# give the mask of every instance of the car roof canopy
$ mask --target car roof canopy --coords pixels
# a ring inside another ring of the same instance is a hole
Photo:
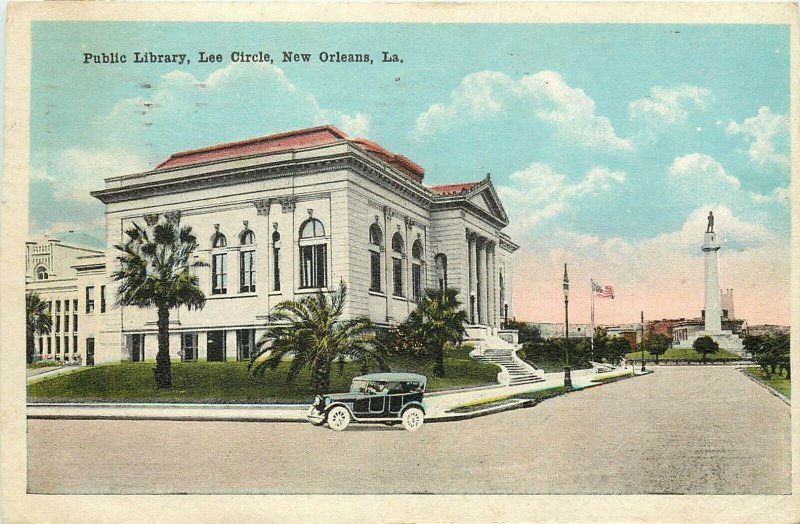
[[[403,373],[396,372],[392,373],[376,373],[354,377],[354,380],[374,381],[397,382],[417,382],[426,383],[427,379],[426,376],[413,373]]]

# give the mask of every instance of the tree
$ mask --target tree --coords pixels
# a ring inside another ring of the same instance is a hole
[[[713,340],[710,336],[703,336],[698,338],[694,341],[692,346],[694,350],[702,355],[702,360],[705,364],[707,354],[715,353],[719,350],[719,346],[717,342]]]
[[[600,326],[595,328],[593,336],[593,346],[591,359],[597,362],[601,362],[608,357],[607,352],[607,346],[610,341],[610,338],[607,333],[607,328]]]
[[[505,325],[505,329],[515,330],[518,331],[518,340],[521,345],[527,342],[541,342],[543,339],[539,327],[530,323],[516,320],[517,319],[511,319]]]
[[[623,359],[627,353],[631,352],[631,347],[630,342],[625,338],[620,336],[616,336],[610,338],[605,348],[605,357],[609,363],[619,364]]]
[[[150,232],[135,223],[125,233],[127,240],[114,246],[121,254],[117,257],[118,269],[112,273],[112,279],[119,283],[116,298],[116,306],[133,306],[143,308],[155,307],[157,311],[158,349],[156,357],[155,382],[158,388],[171,388],[171,371],[169,351],[169,326],[170,310],[183,306],[193,309],[203,309],[206,299],[199,285],[199,279],[192,269],[207,266],[205,262],[191,260],[198,244],[190,226],[179,227],[176,219],[166,219],[156,224]]]
[[[671,346],[671,339],[667,336],[661,333],[650,333],[645,338],[645,350],[656,357],[656,364],[659,364],[659,356],[665,353]]]
[[[312,388],[317,395],[329,392],[331,365],[334,361],[344,362],[346,358],[367,362],[374,360],[382,370],[386,370],[385,359],[372,343],[372,326],[368,317],[359,317],[347,320],[342,319],[347,296],[347,287],[342,281],[338,290],[328,294],[320,292],[297,300],[287,300],[279,303],[269,312],[267,332],[259,341],[250,363],[249,368],[254,375],[263,375],[268,369],[275,369],[284,358],[293,355],[287,378],[287,382],[292,382],[304,367],[309,366],[311,371]]]
[[[29,364],[33,362],[33,356],[35,352],[35,335],[42,335],[50,333],[52,326],[52,318],[49,309],[49,304],[41,299],[38,294],[31,292],[26,295],[26,362]]]
[[[427,289],[422,300],[404,323],[399,327],[399,332],[413,341],[412,346],[418,348],[434,361],[434,375],[438,377],[445,377],[444,356],[444,349],[446,345],[459,346],[463,340],[465,332],[464,326],[467,321],[467,313],[460,308],[461,303],[456,298],[458,291],[452,288],[442,290],[434,289]]]

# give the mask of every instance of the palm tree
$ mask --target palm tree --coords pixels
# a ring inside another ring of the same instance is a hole
[[[38,294],[31,292],[26,295],[26,361],[28,364],[32,363],[35,350],[35,335],[49,334],[52,327],[52,318],[49,309],[49,304],[41,299]]]
[[[157,310],[158,348],[156,359],[155,378],[156,386],[160,388],[171,388],[171,372],[169,350],[169,326],[170,310],[182,306],[192,309],[202,309],[207,298],[199,287],[198,278],[192,269],[208,265],[203,261],[189,261],[199,245],[190,226],[179,227],[177,220],[168,219],[156,224],[150,232],[135,223],[126,232],[126,243],[113,246],[122,253],[117,258],[120,267],[111,275],[113,280],[119,282],[116,302],[118,306],[132,306],[147,308],[155,306]]]
[[[287,378],[291,383],[305,366],[310,366],[312,375],[312,388],[316,394],[327,393],[330,387],[331,363],[348,358],[365,361],[374,360],[382,370],[386,369],[384,358],[372,345],[372,326],[370,320],[364,316],[342,321],[347,294],[347,287],[342,281],[338,290],[329,295],[322,292],[296,300],[285,300],[276,305],[269,314],[267,331],[258,343],[250,363],[251,372],[256,375],[263,375],[267,369],[275,369],[285,356],[293,355]]]
[[[434,375],[438,377],[445,377],[444,358],[444,349],[447,344],[458,345],[462,342],[465,332],[464,326],[467,321],[467,313],[460,307],[461,303],[456,298],[458,291],[452,288],[442,290],[434,289],[426,289],[425,295],[417,307],[409,316],[399,331],[410,333],[424,352],[434,360]]]

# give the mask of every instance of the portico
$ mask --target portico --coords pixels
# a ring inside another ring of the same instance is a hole
[[[467,228],[466,235],[469,269],[470,322],[477,325],[484,325],[492,327],[500,327],[503,307],[500,286],[498,282],[498,276],[496,260],[497,239],[486,236],[477,231]]]

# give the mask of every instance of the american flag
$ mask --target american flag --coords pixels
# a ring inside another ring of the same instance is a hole
[[[594,296],[601,298],[609,298],[614,299],[614,290],[613,286],[605,285],[592,281],[592,291],[594,292]]]

